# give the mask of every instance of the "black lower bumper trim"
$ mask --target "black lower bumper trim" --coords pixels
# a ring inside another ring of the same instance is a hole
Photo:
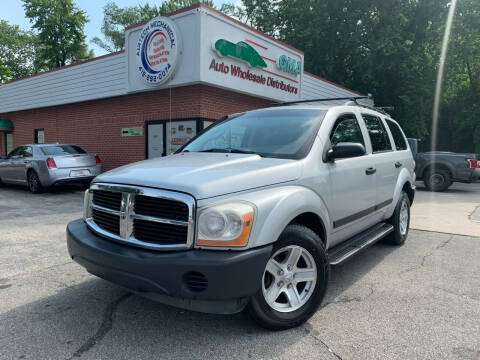
[[[94,176],[90,176],[86,177],[68,178],[57,180],[52,184],[52,186],[56,186],[68,184],[73,184],[77,183],[90,182],[94,179]]]
[[[100,237],[89,230],[82,219],[69,223],[67,230],[67,244],[70,257],[93,274],[138,293],[168,304],[200,311],[226,313],[235,312],[246,304],[245,299],[256,293],[260,287],[264,269],[272,250],[272,245],[243,251],[190,250],[171,252],[162,252],[127,246]],[[203,274],[208,281],[206,288],[200,292],[191,290],[185,282],[185,274],[195,272]]]

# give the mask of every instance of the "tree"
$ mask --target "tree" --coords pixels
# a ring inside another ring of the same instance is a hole
[[[85,40],[86,37],[83,30],[84,25],[89,21],[84,11],[75,6],[72,0],[23,0],[26,17],[29,18],[33,28],[38,31],[38,39],[40,43],[37,60],[38,67],[42,67],[53,68],[67,65],[73,62],[89,58],[93,56],[93,52],[88,50]]]
[[[32,31],[22,31],[18,25],[11,25],[5,20],[0,20],[0,62],[9,73],[8,78],[15,79],[32,74],[38,70],[35,66],[36,53],[38,45],[38,39]]]
[[[11,80],[13,74],[9,68],[4,64],[0,61],[0,83],[3,83]]]
[[[155,17],[169,13],[181,8],[186,7],[199,2],[205,3],[213,7],[214,5],[212,0],[206,0],[202,1],[196,0],[169,0],[164,2],[159,6],[155,5],[151,6],[148,4],[122,8],[117,5],[113,2],[108,2],[104,7],[104,18],[101,31],[104,36],[105,40],[96,37],[92,39],[93,43],[109,52],[119,51],[123,49],[125,40],[124,27],[149,20]]]
[[[476,152],[480,154],[480,124],[479,120],[480,106],[480,2],[473,0],[462,0],[457,3],[457,10],[454,18],[450,40],[450,45],[445,67],[444,90],[441,103],[438,139],[438,149],[443,150],[453,149],[460,152]]]

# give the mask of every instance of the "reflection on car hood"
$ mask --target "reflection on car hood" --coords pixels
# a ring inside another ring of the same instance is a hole
[[[189,193],[198,199],[202,199],[279,183],[295,180],[301,175],[301,162],[294,160],[267,158],[263,158],[258,155],[225,153],[201,153],[193,152],[171,155],[166,157],[142,161],[121,167],[105,173],[97,177],[94,182],[100,182],[126,184],[159,188]]]

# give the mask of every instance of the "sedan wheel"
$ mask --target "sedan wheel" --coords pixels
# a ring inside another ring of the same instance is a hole
[[[40,193],[42,192],[43,188],[37,174],[33,171],[30,171],[28,174],[28,186],[30,191],[35,194]]]

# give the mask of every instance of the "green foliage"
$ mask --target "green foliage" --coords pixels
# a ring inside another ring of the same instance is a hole
[[[0,20],[0,63],[4,67],[2,71],[3,76],[2,81],[5,81],[9,78],[14,79],[26,76],[32,74],[37,70],[35,67],[36,52],[38,45],[38,39],[32,31],[22,31],[18,25],[11,25],[5,20]],[[6,75],[6,69],[8,69],[8,75]]]
[[[85,40],[86,37],[83,30],[85,25],[88,21],[86,14],[75,5],[72,0],[23,0],[25,12],[27,18],[29,18],[33,28],[38,31],[38,40],[40,45],[38,51],[36,62],[38,68],[53,68],[63,66],[73,62],[89,58],[93,56],[93,52],[88,50]]]
[[[480,154],[480,28],[480,2],[476,0],[463,0],[458,2],[450,39],[449,51],[447,56],[441,114],[442,121],[440,125],[439,140],[440,149],[454,149],[461,152],[475,152]]]
[[[3,64],[0,60],[0,83],[3,83],[8,81],[11,80],[13,74],[12,72],[7,65]]]
[[[373,94],[377,105],[394,107],[392,114],[401,124],[408,136],[424,139],[428,144],[432,115],[434,92],[442,39],[449,6],[449,0],[242,0],[245,19],[253,26],[304,51],[305,55],[305,70],[360,91]],[[475,147],[480,148],[479,98],[480,94],[480,17],[478,0],[459,0],[447,59],[444,90],[441,106],[438,145],[438,150],[463,151],[473,151]]]
[[[152,6],[148,4],[122,8],[117,5],[113,2],[108,2],[104,7],[104,19],[101,31],[104,36],[105,40],[103,40],[98,37],[93,38],[92,42],[109,52],[119,51],[123,49],[125,40],[124,32],[124,28],[131,25],[152,19],[152,18],[201,2],[214,7],[213,0],[198,1],[200,0],[169,0],[162,2],[160,6],[156,5]]]

